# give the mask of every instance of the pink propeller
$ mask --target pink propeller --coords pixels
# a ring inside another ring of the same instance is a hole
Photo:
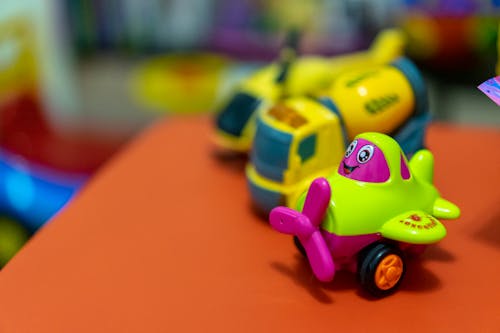
[[[331,190],[328,181],[324,178],[318,178],[314,180],[309,188],[305,201],[302,213],[286,207],[277,207],[272,210],[269,218],[271,226],[278,231],[286,234],[297,235],[306,252],[312,269],[316,277],[322,281],[331,281],[335,273],[335,268],[333,260],[325,241],[320,231],[319,227],[327,210],[331,196]]]

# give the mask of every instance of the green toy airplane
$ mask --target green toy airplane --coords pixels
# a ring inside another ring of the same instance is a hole
[[[348,269],[357,272],[364,288],[376,296],[384,296],[396,289],[404,274],[406,265],[404,252],[419,252],[426,245],[438,242],[446,235],[446,229],[436,218],[452,219],[460,216],[460,210],[456,205],[442,198],[433,183],[434,158],[429,150],[420,150],[414,155],[409,163],[396,141],[387,135],[376,133],[365,133],[360,135],[349,145],[337,171],[326,179],[320,178],[314,181],[306,194],[298,201],[303,213],[284,207],[275,208],[270,215],[270,224],[278,231],[297,236],[298,246],[307,256],[316,277],[324,282],[332,280],[337,269]]]

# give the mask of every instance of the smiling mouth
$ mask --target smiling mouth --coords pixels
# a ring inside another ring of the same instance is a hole
[[[344,161],[343,163],[343,167],[344,173],[348,175],[353,172],[357,167],[358,169],[358,166],[351,166],[347,165]]]

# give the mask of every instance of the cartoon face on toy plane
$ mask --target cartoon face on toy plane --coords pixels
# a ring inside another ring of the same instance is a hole
[[[345,153],[344,157],[339,166],[338,173],[343,176],[351,179],[366,182],[378,183],[387,181],[390,176],[390,171],[383,152],[377,145],[365,139],[357,138],[349,145]]]
[[[358,136],[348,147],[338,169],[338,173],[343,176],[351,179],[365,182],[376,183],[386,182],[390,177],[391,173],[386,156],[383,149],[373,142],[365,138]],[[400,156],[400,171],[403,179],[408,179],[410,176],[407,164],[403,157],[402,152],[398,152]],[[374,133],[370,133],[365,136],[376,138],[378,134]]]

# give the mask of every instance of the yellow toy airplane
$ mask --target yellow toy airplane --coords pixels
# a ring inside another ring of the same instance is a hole
[[[256,116],[256,130],[253,140],[250,162],[247,166],[246,171],[251,197],[257,208],[265,212],[279,205],[294,206],[298,196],[316,177],[323,177],[331,173],[337,165],[348,142],[362,132],[373,131],[389,134],[397,140],[407,154],[412,154],[423,147],[425,129],[430,117],[427,100],[425,84],[416,67],[407,59],[401,58],[389,64],[367,66],[340,74],[330,88],[317,98],[301,96],[287,98],[266,110],[260,110]]]
[[[246,152],[251,148],[255,131],[255,125],[256,115],[263,110],[267,110],[285,96],[300,96],[314,94],[330,87],[337,77],[344,72],[379,64],[386,64],[401,56],[405,45],[405,36],[398,30],[389,29],[381,32],[376,38],[370,50],[329,58],[313,56],[301,57],[294,59],[297,40],[297,35],[293,34],[281,54],[280,61],[274,63],[259,70],[239,85],[235,93],[217,115],[216,124],[216,143],[223,148],[235,151]]]

